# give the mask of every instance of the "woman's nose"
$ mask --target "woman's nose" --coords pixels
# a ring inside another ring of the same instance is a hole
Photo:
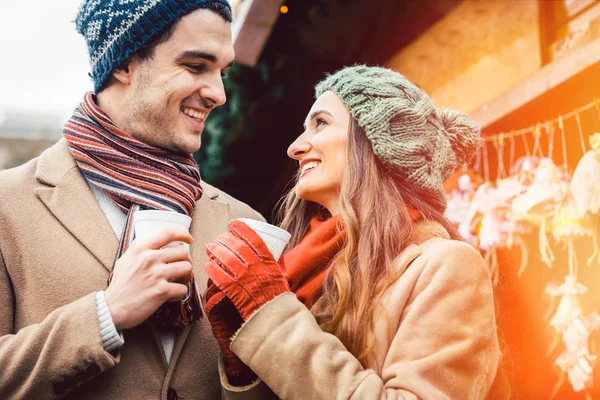
[[[304,134],[302,134],[288,147],[287,153],[290,158],[298,160],[302,158],[302,156],[306,154],[310,151],[311,147],[310,143],[306,139]]]

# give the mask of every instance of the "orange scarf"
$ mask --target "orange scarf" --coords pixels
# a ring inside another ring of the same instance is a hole
[[[318,299],[321,293],[321,289],[329,266],[332,260],[344,246],[345,238],[344,231],[337,232],[336,226],[339,219],[338,215],[321,222],[315,216],[310,222],[310,228],[300,242],[284,256],[284,262],[291,290],[306,307],[310,309]],[[421,213],[413,209],[408,209],[411,221],[416,222],[422,218]]]
[[[310,309],[314,303],[318,299],[316,295],[323,283],[330,262],[342,248],[344,243],[344,232],[337,232],[336,225],[339,218],[335,216],[324,221],[319,221],[316,216],[311,220],[309,230],[296,246],[283,256],[290,288],[296,295],[298,299]]]

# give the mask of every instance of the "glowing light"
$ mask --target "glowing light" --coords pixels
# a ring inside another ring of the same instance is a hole
[[[280,12],[283,14],[287,14],[289,10],[288,6],[284,5],[283,4],[280,8]]]

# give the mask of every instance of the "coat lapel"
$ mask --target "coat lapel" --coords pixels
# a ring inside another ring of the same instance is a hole
[[[199,287],[202,292],[206,289],[206,281],[207,277],[204,272],[203,266],[207,258],[205,250],[205,244],[216,238],[221,234],[226,232],[230,218],[230,213],[229,204],[218,200],[219,192],[214,188],[203,183],[204,194],[201,199],[197,202],[192,218],[190,232],[194,239],[194,243],[191,247],[191,255],[194,263],[196,275],[201,278],[203,282],[199,282]]]
[[[194,240],[190,250],[194,268],[195,279],[201,295],[206,290],[207,276],[204,271],[204,264],[208,257],[205,252],[205,244],[216,238],[222,233],[226,232],[230,216],[229,204],[218,200],[219,192],[212,187],[203,183],[204,192],[202,198],[197,202],[192,219],[190,232]],[[188,325],[179,332],[176,338],[173,350],[172,357],[170,361],[168,375],[175,367],[191,328],[192,327]]]
[[[44,185],[35,190],[36,195],[69,232],[88,250],[92,253],[105,268],[110,271],[118,245],[118,241],[114,234],[110,225],[70,153],[66,140],[62,139],[39,157],[36,173],[36,179]]]

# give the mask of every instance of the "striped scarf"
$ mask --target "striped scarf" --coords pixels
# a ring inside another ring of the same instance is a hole
[[[70,151],[83,175],[89,182],[106,191],[116,203],[128,216],[121,236],[115,262],[126,251],[133,239],[132,219],[136,211],[143,209],[160,210],[176,212],[191,216],[196,202],[201,196],[200,174],[197,164],[191,154],[174,152],[150,146],[134,139],[117,128],[108,116],[97,106],[95,95],[90,92],[85,95],[84,100],[76,109],[62,131],[68,143]],[[201,314],[198,289],[192,274],[188,288],[188,295],[183,301],[164,303],[151,319],[162,326],[179,327],[198,320]],[[107,282],[111,283],[112,271]]]

